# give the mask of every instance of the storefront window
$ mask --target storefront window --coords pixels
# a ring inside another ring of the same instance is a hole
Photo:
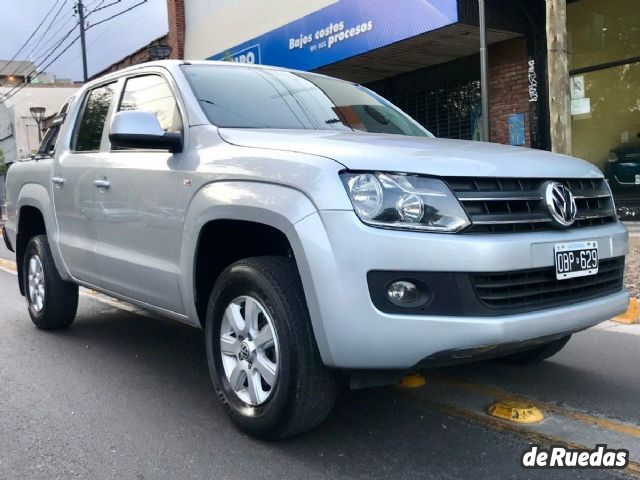
[[[572,136],[572,154],[591,162],[603,169],[616,198],[621,216],[631,219],[640,219],[640,12],[638,0],[577,0],[567,5],[567,23],[570,51]]]
[[[609,63],[640,56],[640,6],[638,0],[578,0],[567,4],[567,25],[569,36],[571,60],[570,69],[574,70]]]
[[[612,150],[628,144],[640,142],[640,62],[595,71],[573,76],[572,81],[581,77],[578,84],[584,83],[584,99],[573,99],[574,108],[572,118],[572,153],[576,156],[587,160],[603,168]],[[583,108],[581,102],[587,103]]]

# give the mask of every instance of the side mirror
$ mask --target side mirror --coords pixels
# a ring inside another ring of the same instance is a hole
[[[153,112],[141,111],[120,111],[115,114],[111,123],[109,137],[113,146],[130,148],[159,149],[168,150],[173,153],[181,152],[183,138],[181,133],[177,132],[168,132],[162,129],[156,116]]]

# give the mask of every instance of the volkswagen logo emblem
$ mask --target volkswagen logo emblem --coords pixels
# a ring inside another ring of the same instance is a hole
[[[243,360],[248,360],[250,356],[250,349],[247,343],[242,341],[238,355],[238,359],[242,361]]]
[[[574,196],[570,190],[564,185],[558,182],[548,182],[546,186],[544,195],[546,206],[554,223],[559,226],[563,227],[567,227],[573,224],[577,215],[577,208]]]

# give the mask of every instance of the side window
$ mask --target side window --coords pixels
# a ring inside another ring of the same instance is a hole
[[[176,100],[168,84],[161,76],[155,75],[146,75],[131,78],[127,80],[120,105],[118,110],[135,110],[146,111],[155,113],[159,121],[161,128],[168,131],[182,131],[182,121]]]
[[[75,139],[73,151],[99,151],[106,118],[114,95],[114,88],[115,84],[110,84],[93,89],[87,96]]]
[[[65,120],[70,101],[68,101],[54,117],[51,121],[50,125],[41,143],[38,151],[38,155],[43,156],[49,156],[54,155],[57,144],[60,131]]]

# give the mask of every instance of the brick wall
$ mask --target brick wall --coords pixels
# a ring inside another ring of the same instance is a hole
[[[165,45],[169,44],[169,36],[165,35],[156,39],[138,50],[114,63],[108,67],[90,77],[89,80],[91,80],[112,72],[117,71],[130,66],[135,65],[149,61],[149,47],[153,45],[160,44]]]
[[[527,53],[525,39],[521,37],[491,45],[489,49],[490,119],[491,142],[509,144],[509,127],[508,120],[510,114],[525,113],[525,146],[531,146],[530,131],[530,107],[528,93],[528,74]]]
[[[168,45],[172,47],[171,59],[184,59],[185,20],[184,0],[167,0],[168,28],[169,26],[168,39]]]

